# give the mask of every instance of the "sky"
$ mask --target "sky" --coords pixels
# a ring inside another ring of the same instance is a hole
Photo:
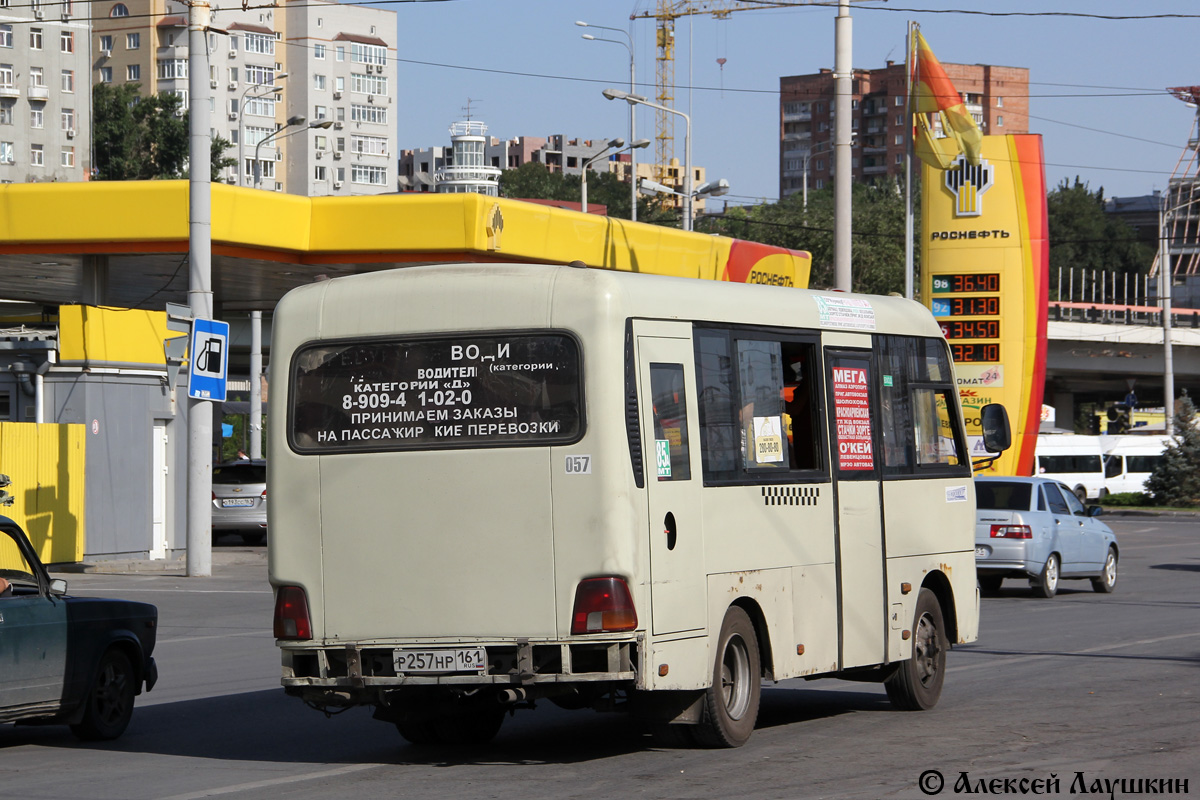
[[[1192,132],[1197,113],[1164,89],[1200,83],[1196,44],[1200,37],[1200,4],[1194,0],[947,0],[853,1],[853,67],[870,70],[904,60],[907,23],[916,21],[934,53],[943,62],[1027,67],[1030,71],[1030,132],[1043,135],[1048,186],[1078,177],[1107,196],[1138,196],[1164,188]],[[603,98],[604,87],[629,90],[629,55],[625,45],[581,39],[583,33],[626,41],[623,33],[576,27],[576,19],[632,33],[639,95],[656,95],[654,19],[630,19],[631,14],[655,11],[657,0],[417,0],[378,5],[396,11],[398,30],[398,136],[400,149],[449,145],[449,125],[470,115],[498,138],[553,135],[598,140],[628,136],[628,104]],[[796,9],[738,11],[721,20],[702,14],[676,20],[675,107],[692,115],[692,162],[732,185],[727,200],[735,204],[778,199],[778,89],[781,76],[815,73],[834,64],[835,3]],[[636,121],[638,138],[654,138],[654,110],[642,107]],[[1182,15],[1155,19],[1096,19],[1052,14],[1084,14],[1135,17]],[[682,162],[684,125],[677,119],[674,150]]]

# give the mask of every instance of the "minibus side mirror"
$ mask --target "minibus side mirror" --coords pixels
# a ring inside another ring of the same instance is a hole
[[[1003,405],[994,403],[983,406],[981,410],[981,423],[983,444],[985,449],[992,455],[973,461],[972,466],[974,471],[978,471],[989,466],[997,460],[999,455],[1011,447],[1011,433],[1006,410]]]
[[[983,435],[983,442],[986,450],[992,453],[1002,453],[1011,447],[1011,433],[1006,410],[1003,405],[996,403],[984,405],[981,415],[981,424]]]

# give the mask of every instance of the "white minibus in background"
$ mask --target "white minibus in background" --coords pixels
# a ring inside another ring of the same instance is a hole
[[[1106,493],[1101,436],[1062,434],[1038,434],[1035,453],[1037,476],[1054,478],[1069,486],[1081,502],[1101,499]]]
[[[1131,434],[1118,436],[1105,437],[1104,446],[1105,485],[1108,493],[1144,492],[1146,481],[1155,468],[1162,462],[1167,446],[1173,441],[1171,436],[1150,434],[1146,435]]]
[[[979,611],[974,562],[975,489],[947,342],[927,308],[907,300],[642,275],[564,266],[466,264],[403,268],[323,281],[289,292],[274,318],[270,431],[270,580],[276,592],[275,630],[286,692],[325,712],[364,704],[412,743],[487,741],[510,711],[545,699],[564,707],[629,711],[653,728],[705,746],[740,746],[754,730],[762,680],[825,676],[881,682],[899,709],[930,709],[942,693],[947,649],[977,637]],[[988,449],[1003,451],[1008,425],[995,405],[983,414],[998,430]]]

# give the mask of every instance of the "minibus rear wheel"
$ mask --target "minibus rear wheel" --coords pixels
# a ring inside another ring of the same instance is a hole
[[[705,747],[738,747],[748,741],[754,729],[760,704],[761,688],[760,658],[757,637],[754,626],[746,612],[738,606],[731,606],[726,613],[717,643],[712,682],[706,692],[701,723],[691,731],[697,743]]]
[[[937,703],[944,683],[946,652],[948,648],[941,606],[934,592],[927,588],[922,588],[918,595],[914,618],[912,656],[901,664],[895,673],[884,682],[889,699],[898,710],[911,711],[932,709]]]

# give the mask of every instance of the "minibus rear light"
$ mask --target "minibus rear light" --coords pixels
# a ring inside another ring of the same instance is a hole
[[[274,635],[276,639],[295,640],[308,640],[312,638],[311,624],[305,591],[300,587],[294,586],[283,586],[278,589],[274,614]]]
[[[1004,525],[992,524],[990,532],[990,538],[1027,539],[1032,539],[1031,527],[1027,525]]]
[[[571,635],[607,632],[629,631],[637,628],[637,615],[628,586],[623,579],[616,577],[588,578],[578,584],[573,611]]]

